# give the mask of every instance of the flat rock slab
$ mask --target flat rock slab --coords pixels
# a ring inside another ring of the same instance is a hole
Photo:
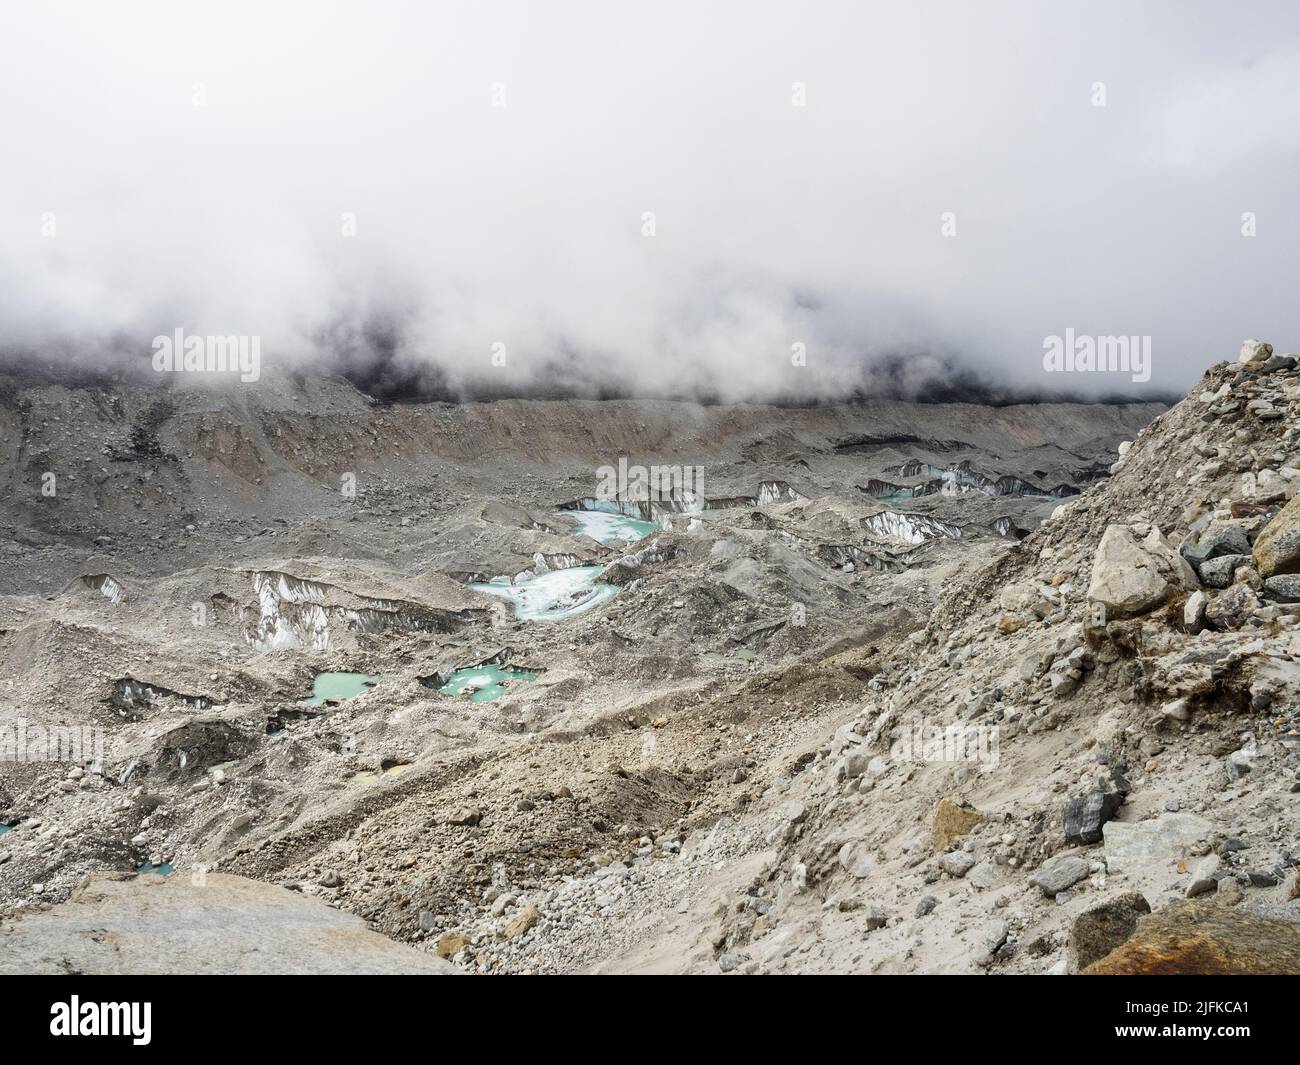
[[[1211,901],[1184,900],[1138,919],[1135,933],[1112,952],[1081,971],[1089,975],[1300,975],[1300,923],[1252,914]]]
[[[1157,818],[1133,823],[1110,821],[1103,826],[1105,860],[1110,872],[1163,874],[1175,859],[1183,857],[1188,848],[1201,840],[1209,840],[1214,827],[1205,819],[1191,813],[1164,813]]]
[[[1030,878],[1030,883],[1038,886],[1045,897],[1054,897],[1090,875],[1090,862],[1076,855],[1060,855],[1045,862]]]
[[[454,974],[457,970],[449,962],[394,941],[368,929],[363,920],[286,889],[237,876],[209,873],[203,886],[195,886],[189,877],[108,873],[94,875],[72,898],[48,911],[7,918],[0,925],[0,974]]]

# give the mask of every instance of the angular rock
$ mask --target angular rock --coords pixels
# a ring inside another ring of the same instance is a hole
[[[1105,956],[1129,939],[1135,930],[1140,917],[1151,912],[1150,904],[1140,892],[1130,892],[1102,903],[1089,909],[1076,918],[1071,930],[1071,944],[1075,952],[1078,968],[1082,969]]]
[[[1091,868],[1089,861],[1075,855],[1060,855],[1045,862],[1030,878],[1031,883],[1039,887],[1045,896],[1051,898],[1089,876]]]
[[[1180,546],[1179,551],[1180,556],[1184,558],[1198,575],[1202,564],[1210,558],[1209,548],[1195,543],[1188,542]]]
[[[1065,698],[1074,692],[1078,687],[1081,678],[1069,672],[1050,674],[1049,679],[1051,694],[1056,698]]]
[[[1198,538],[1197,544],[1205,553],[1204,558],[1212,559],[1228,555],[1250,555],[1251,547],[1246,530],[1243,526],[1226,522],[1217,522],[1210,525]]]
[[[1192,869],[1191,880],[1186,891],[1186,897],[1192,898],[1209,893],[1217,889],[1217,880],[1216,875],[1219,871],[1221,864],[1221,858],[1214,853],[1201,858]]]
[[[1000,878],[998,868],[993,862],[980,862],[972,868],[966,878],[969,883],[978,890],[986,890],[994,886]]]
[[[932,838],[934,850],[940,853],[956,843],[984,819],[984,815],[969,806],[961,805],[948,799],[942,799],[936,807],[932,823]]]
[[[1205,624],[1205,614],[1209,599],[1203,591],[1198,590],[1190,595],[1184,605],[1184,624],[1187,630],[1192,633],[1198,633]]]
[[[1275,575],[1300,572],[1300,496],[1295,496],[1272,519],[1257,536],[1253,550],[1253,556],[1256,568],[1262,577],[1266,579]]]
[[[991,964],[1000,950],[1005,946],[1011,929],[1006,921],[995,920],[976,933],[974,937],[979,946],[979,950],[975,957],[977,963],[983,965]]]
[[[1052,658],[1051,652],[1034,654],[1022,657],[1017,663],[1016,668],[1017,676],[1026,682],[1031,681],[1040,675],[1047,669]]]
[[[521,908],[505,927],[504,934],[507,939],[513,939],[523,935],[536,924],[540,916],[538,908],[531,904]]]
[[[1139,919],[1135,933],[1123,944],[1082,971],[1086,975],[1300,975],[1300,922],[1248,914],[1242,907],[1226,907],[1213,900],[1181,900]]]
[[[968,852],[961,850],[945,853],[938,858],[939,867],[950,876],[959,879],[965,876],[977,862],[974,856]]]
[[[1226,631],[1242,627],[1250,616],[1260,605],[1259,599],[1249,586],[1239,583],[1221,592],[1207,603],[1205,618],[1209,626],[1220,631]]]
[[[449,959],[453,957],[469,944],[469,939],[465,934],[449,931],[443,933],[439,938],[435,947],[435,952],[439,958]]]
[[[783,821],[793,824],[799,824],[806,820],[808,813],[806,804],[798,800],[790,800],[781,807],[780,813]]]
[[[1075,844],[1094,844],[1102,841],[1103,835],[1103,826],[1116,816],[1121,803],[1121,795],[1096,789],[1086,795],[1073,798],[1067,802],[1064,813],[1064,828],[1066,841]]]
[[[1106,527],[1095,556],[1087,596],[1089,603],[1103,607],[1107,618],[1131,617],[1151,611],[1181,592],[1193,590],[1199,585],[1191,566],[1166,543],[1158,528],[1152,527],[1143,535],[1138,527],[1116,524]]]
[[[1273,348],[1270,343],[1253,339],[1248,339],[1243,342],[1239,355],[1239,362],[1243,364],[1261,363],[1268,359],[1273,353]]]
[[[1228,782],[1234,782],[1240,779],[1252,771],[1254,752],[1244,749],[1240,749],[1230,753],[1225,760],[1225,769]]]
[[[1252,559],[1249,554],[1226,554],[1210,558],[1200,564],[1199,573],[1202,583],[1208,587],[1219,589],[1225,589],[1232,585],[1234,576],[1238,568],[1251,565]]]
[[[1263,586],[1263,597],[1268,600],[1280,603],[1300,603],[1300,573],[1291,573],[1272,576],[1265,580]]]

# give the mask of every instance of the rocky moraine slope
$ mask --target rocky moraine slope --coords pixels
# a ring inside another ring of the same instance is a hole
[[[7,762],[0,780],[0,937],[39,969],[60,965],[79,913],[129,929],[155,904],[236,911],[239,897],[321,929],[320,902],[363,918],[370,929],[462,971],[887,972],[1294,971],[1300,826],[1300,367],[1253,340],[1177,405],[1004,407],[887,404],[795,411],[660,404],[513,403],[379,407],[337,381],[277,385],[254,395],[115,393],[10,383],[0,422],[11,494],[0,608],[0,656],[13,683],[0,703],[0,725],[95,726],[105,739],[102,759]],[[628,516],[587,509],[594,471],[617,456],[705,467],[707,504]],[[126,950],[66,962],[103,971],[139,955]],[[194,878],[195,890],[149,896],[160,874]],[[65,486],[52,504],[34,491],[51,469]],[[354,687],[312,691],[342,673]],[[358,970],[385,955],[370,941]]]

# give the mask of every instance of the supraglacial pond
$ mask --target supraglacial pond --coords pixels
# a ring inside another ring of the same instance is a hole
[[[536,673],[489,663],[483,665],[460,669],[451,674],[447,682],[439,690],[442,694],[459,695],[467,690],[471,692],[469,699],[477,702],[494,700],[508,691],[503,681],[531,681],[537,678]]]
[[[623,514],[595,511],[580,510],[564,512],[575,520],[577,533],[587,535],[603,544],[621,541],[632,542],[639,540],[655,531],[658,527],[656,523],[637,519]]]
[[[313,695],[309,698],[301,701],[302,705],[320,705],[329,700],[342,700],[351,698],[363,693],[376,685],[380,679],[380,675],[368,675],[352,672],[325,672],[315,675],[313,686]]]

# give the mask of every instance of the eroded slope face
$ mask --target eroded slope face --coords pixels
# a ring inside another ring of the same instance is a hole
[[[1275,357],[1248,343],[1241,362],[1214,365],[1192,396],[1142,430],[1110,479],[1068,503],[999,560],[945,591],[923,630],[863,661],[878,689],[808,754],[805,769],[779,777],[762,817],[763,863],[723,910],[710,945],[724,968],[814,971],[1069,972],[1096,961],[1134,932],[1140,916],[1186,897],[1206,897],[1245,930],[1255,914],[1298,920],[1296,867],[1300,862],[1300,716],[1300,508],[1293,500],[1300,477],[1300,387],[1295,358]],[[1195,951],[1181,955],[1166,940],[1143,956],[1173,971],[1196,971]],[[1253,971],[1295,971],[1281,951]],[[1201,944],[1212,957],[1232,935]]]
[[[899,641],[924,627],[935,599],[990,564],[1022,566],[1020,540],[1072,492],[1087,490],[1157,406],[988,408],[888,405],[800,410],[574,402],[378,407],[336,382],[241,393],[108,394],[59,388],[13,393],[3,423],[14,508],[6,513],[0,655],[14,686],[0,693],[0,721],[55,755],[4,762],[1,777],[0,907],[22,910],[65,898],[85,873],[170,864],[179,876],[203,867],[296,886],[369,919],[381,930],[481,968],[570,968],[635,956],[643,930],[625,920],[636,899],[668,912],[768,849],[766,818],[783,790],[813,777],[804,753],[830,723],[898,682]],[[700,492],[653,507],[594,506],[599,468],[619,460],[702,469]],[[716,949],[694,942],[715,919],[685,920],[671,964],[716,966]],[[1076,578],[1056,590],[1028,627],[1059,624],[1081,594]],[[910,491],[885,498],[869,486],[884,479]],[[54,472],[58,491],[40,495],[43,473]]]

